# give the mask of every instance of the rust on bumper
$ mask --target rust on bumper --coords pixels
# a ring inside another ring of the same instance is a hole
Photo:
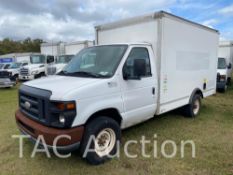
[[[58,129],[45,126],[27,117],[19,110],[17,110],[15,114],[16,122],[19,128],[22,132],[27,134],[31,136],[34,140],[35,139],[40,135],[42,135],[44,138],[46,144],[52,146],[54,141],[56,138],[57,137],[62,135],[66,135],[71,137],[71,139],[64,138],[60,138],[57,142],[56,146],[67,146],[72,145],[81,141],[83,134],[84,130],[84,126],[81,126],[69,129]]]

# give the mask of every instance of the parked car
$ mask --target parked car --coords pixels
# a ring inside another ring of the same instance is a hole
[[[62,70],[71,60],[74,56],[75,55],[60,55],[62,56],[58,56],[56,60],[56,63],[54,64],[49,65],[47,69],[47,73],[48,75],[52,75],[56,74],[61,71],[62,71]]]
[[[161,114],[182,107],[186,116],[195,117],[200,113],[201,105],[201,99],[216,93],[217,54],[219,35],[218,31],[189,21],[165,12],[159,12],[143,16],[129,19],[96,27],[96,38],[97,46],[86,48],[79,52],[58,75],[48,77],[24,83],[19,90],[19,108],[16,112],[16,119],[19,129],[24,133],[30,135],[35,141],[39,134],[43,136],[48,147],[53,147],[64,150],[71,150],[79,148],[83,157],[91,164],[100,164],[109,159],[108,155],[116,154],[117,142],[121,140],[121,130],[142,122]],[[56,145],[52,144],[55,138],[63,134],[69,135],[71,139],[62,140]],[[92,135],[95,139],[90,141],[89,148],[94,151],[84,154]]]
[[[220,92],[225,92],[227,90],[228,80],[228,70],[227,63],[225,58],[218,58],[218,62],[217,77],[217,90],[222,91]]]

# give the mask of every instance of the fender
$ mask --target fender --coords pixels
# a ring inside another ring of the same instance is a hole
[[[201,95],[201,98],[205,97],[203,96],[203,92],[198,88],[195,88],[192,93],[189,100],[189,104],[193,103],[192,102],[192,98],[193,100],[194,95],[198,94]]]

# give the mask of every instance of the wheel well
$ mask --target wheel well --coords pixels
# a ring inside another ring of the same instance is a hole
[[[98,117],[103,116],[111,118],[115,120],[115,122],[116,120],[118,124],[121,125],[122,118],[120,114],[117,109],[113,108],[109,108],[107,109],[101,110],[97,112],[96,112],[90,116],[86,123],[87,123]]]
[[[201,98],[204,98],[202,91],[198,88],[196,88],[192,93],[190,97],[189,103],[190,101],[190,104],[195,94],[196,95],[197,94],[201,96]]]
[[[202,91],[199,89],[198,89],[195,94],[197,94],[201,96],[203,99],[204,97]]]

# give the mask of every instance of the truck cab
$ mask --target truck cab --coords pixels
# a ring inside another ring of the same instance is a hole
[[[228,71],[229,67],[227,65],[226,59],[224,58],[218,58],[218,62],[217,75],[217,90],[224,92],[227,90],[227,85],[228,75]]]
[[[62,71],[62,70],[71,60],[74,56],[75,55],[61,55],[57,57],[55,64],[50,64],[47,69],[47,71],[48,75],[52,75],[56,74],[61,71]]]
[[[38,54],[35,54],[30,56],[30,61],[28,65],[24,66],[20,69],[19,78],[21,80],[31,80],[42,77],[47,75],[47,66],[52,63],[54,62],[54,56]]]

